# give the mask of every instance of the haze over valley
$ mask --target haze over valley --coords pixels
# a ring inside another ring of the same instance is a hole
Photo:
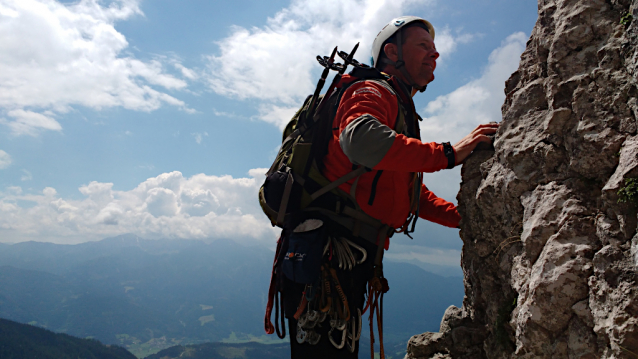
[[[94,338],[103,343],[122,346],[140,358],[172,346],[213,342],[239,343],[249,341],[271,344],[282,343],[274,336],[266,336],[263,330],[263,320],[273,252],[265,247],[248,247],[229,240],[202,241],[198,240],[146,240],[133,235],[124,235],[93,242],[71,245],[31,242],[0,246],[0,317],[83,338]],[[463,297],[462,277],[442,277],[425,271],[415,265],[387,261],[385,269],[391,288],[385,299],[384,336],[389,347],[393,344],[404,346],[408,338],[416,332],[437,331],[442,314],[449,305],[460,305]]]

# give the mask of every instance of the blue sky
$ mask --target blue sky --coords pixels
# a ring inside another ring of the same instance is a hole
[[[441,55],[433,83],[414,100],[424,120],[422,135],[426,141],[457,141],[479,123],[500,119],[504,80],[514,71],[536,19],[536,0],[372,0],[218,1],[136,0],[98,1],[0,0],[0,243],[32,240],[74,243],[130,232],[146,237],[203,238],[231,237],[243,242],[273,244],[275,232],[259,212],[255,193],[263,177],[260,168],[269,167],[280,140],[281,127],[313,88],[320,70],[313,57],[327,54],[335,44],[348,51],[357,41],[362,41],[356,58],[369,63],[370,45],[378,30],[393,17],[404,14],[419,15],[431,21],[436,29],[436,43]],[[415,241],[395,237],[389,258],[450,267],[458,262],[461,244],[457,231],[421,222]],[[425,176],[426,184],[441,197],[455,201],[461,168]]]

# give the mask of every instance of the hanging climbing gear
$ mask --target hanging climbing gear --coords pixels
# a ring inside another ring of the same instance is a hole
[[[356,342],[360,339],[362,327],[362,313],[360,309],[357,309],[358,317],[357,315],[357,320],[351,320],[351,325],[348,326],[347,338],[352,341],[347,343],[350,352],[355,352]]]
[[[323,252],[324,256],[330,250],[328,249],[334,248],[334,252],[338,260],[338,267],[341,269],[345,269],[352,270],[355,265],[364,263],[367,258],[367,252],[364,248],[345,238],[341,237],[334,237],[330,236],[324,248]],[[361,254],[361,259],[356,259],[352,249],[358,250]]]

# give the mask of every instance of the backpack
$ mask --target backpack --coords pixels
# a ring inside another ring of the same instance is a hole
[[[383,226],[381,222],[362,211],[354,197],[358,177],[372,170],[363,166],[354,166],[352,171],[332,182],[322,174],[323,157],[327,154],[329,141],[332,135],[332,126],[342,95],[349,86],[360,81],[372,81],[385,87],[397,98],[399,108],[395,131],[402,134],[406,128],[405,121],[406,111],[394,89],[386,82],[387,77],[378,70],[359,64],[350,74],[358,79],[339,89],[335,88],[329,89],[325,95],[317,96],[320,105],[313,110],[314,96],[308,96],[301,107],[290,120],[283,132],[282,144],[275,160],[266,174],[266,179],[259,191],[259,204],[273,226],[291,229],[305,218],[305,214],[311,212],[319,212],[349,229],[355,237],[361,236],[360,225],[353,222],[363,222],[377,229]],[[337,187],[355,178],[351,193],[347,193]],[[415,195],[412,201],[413,213],[417,211],[419,189],[415,188]],[[374,198],[376,187],[374,184],[369,198]],[[375,185],[383,171],[377,171]],[[415,187],[421,183],[415,174]],[[365,239],[377,241],[377,235],[371,237]]]

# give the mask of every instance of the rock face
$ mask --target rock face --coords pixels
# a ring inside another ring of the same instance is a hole
[[[462,183],[458,198],[462,219],[461,234],[464,244],[462,255],[466,294],[462,308],[450,307],[442,320],[440,332],[417,335],[410,339],[406,358],[638,358],[638,245],[636,203],[619,203],[619,190],[626,186],[626,179],[638,177],[638,90],[636,78],[638,70],[638,7],[638,0],[539,0],[539,16],[517,70],[505,84],[506,101],[502,108],[503,118],[493,149],[476,151],[462,169]]]

